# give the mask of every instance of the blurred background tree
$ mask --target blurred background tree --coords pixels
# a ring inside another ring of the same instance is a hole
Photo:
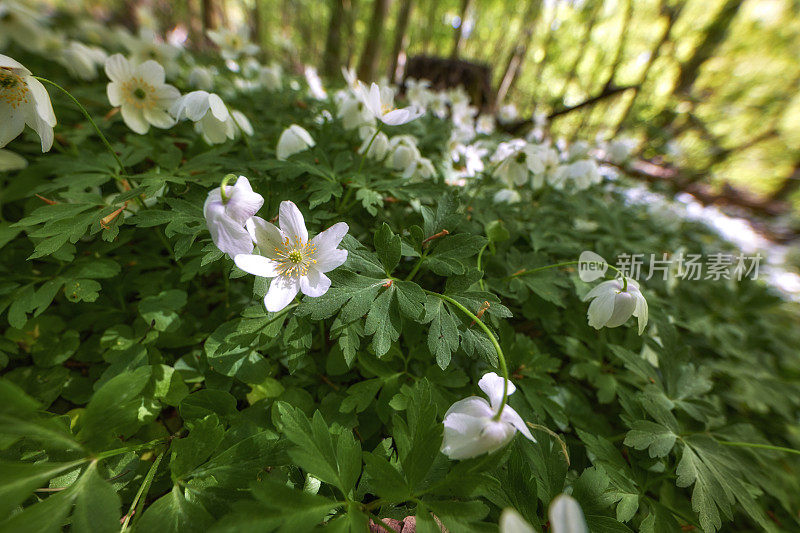
[[[269,59],[287,62],[298,72],[304,64],[316,65],[325,76],[338,76],[341,65],[354,67],[363,80],[388,78],[399,82],[413,57],[428,56],[459,63],[427,62],[461,73],[470,64],[489,66],[491,94],[483,103],[491,109],[513,102],[524,119],[506,126],[510,133],[523,134],[535,114],[549,117],[552,136],[591,140],[630,136],[640,141],[641,158],[649,163],[633,172],[651,181],[666,182],[673,188],[709,195],[768,214],[783,212],[800,190],[800,61],[800,0],[212,0],[82,0],[91,14],[132,27],[143,6],[153,14],[162,33],[182,25],[191,37],[210,28],[247,26]],[[75,0],[60,0],[75,9]]]

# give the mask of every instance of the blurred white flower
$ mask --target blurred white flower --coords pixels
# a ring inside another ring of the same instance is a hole
[[[327,93],[324,88],[321,80],[315,68],[307,65],[304,70],[304,74],[309,87],[309,94],[314,98],[318,100],[323,100],[327,98]]]
[[[560,494],[553,499],[549,507],[548,514],[551,533],[590,533],[582,511],[576,500],[567,494]],[[535,533],[536,531],[517,511],[509,507],[502,511],[499,522],[499,533]]]
[[[533,188],[537,189],[543,186],[546,176],[555,171],[559,164],[559,159],[558,152],[550,146],[538,144],[529,144],[524,148],[526,155],[526,164],[533,176],[532,183]]]
[[[198,89],[208,91],[212,90],[214,86],[214,78],[217,74],[216,70],[212,67],[194,66],[189,74],[188,81],[189,85]]]
[[[394,93],[390,87],[386,86],[382,87],[375,83],[372,83],[369,89],[363,84],[359,82],[359,94],[361,99],[365,105],[376,118],[385,124],[393,126],[408,123],[418,118],[424,114],[424,110],[417,108],[413,106],[400,109],[395,108]]]
[[[627,161],[630,157],[637,144],[636,140],[630,139],[617,139],[608,143],[605,148],[606,157],[613,163],[617,164],[621,164]]]
[[[282,87],[282,82],[283,76],[282,67],[278,64],[274,62],[268,66],[263,66],[260,71],[259,79],[261,83],[267,90],[272,92],[280,90]]]
[[[404,83],[405,85],[405,95],[411,105],[416,106],[423,109],[427,107],[433,96],[433,94],[430,88],[431,82],[427,80],[417,80],[413,78],[407,78]]]
[[[357,152],[362,155],[366,152],[367,157],[381,162],[386,156],[389,150],[389,140],[386,134],[382,132],[376,132],[376,128],[369,126],[364,126],[360,132],[360,135],[363,140],[362,144]]]
[[[499,521],[499,533],[537,533],[535,529],[514,509],[510,507],[504,509],[501,513]]]
[[[97,76],[97,67],[104,64],[108,56],[105,51],[97,47],[88,46],[76,41],[71,41],[63,49],[60,56],[59,61],[67,70],[74,77],[85,80],[94,80]]]
[[[488,135],[492,134],[495,130],[495,119],[492,115],[486,114],[482,114],[477,118],[476,125],[476,130],[479,134]]]
[[[499,419],[494,419],[502,404],[504,382],[504,378],[493,372],[484,375],[479,382],[479,386],[490,400],[474,396],[458,401],[449,408],[444,417],[444,437],[441,451],[451,459],[465,459],[496,451],[511,441],[518,430],[529,440],[536,442],[525,423],[513,408],[506,404]],[[515,392],[515,386],[509,380],[507,393],[509,396]]]
[[[597,329],[604,327],[614,328],[623,324],[632,316],[638,317],[638,331],[641,336],[648,321],[648,305],[640,290],[639,285],[635,280],[627,278],[627,289],[623,290],[624,282],[619,279],[604,281],[595,287],[584,296],[583,301],[591,301],[587,313],[589,325]]]
[[[236,110],[230,110],[231,116],[235,123],[238,128],[236,132],[237,134],[240,133],[244,135],[250,136],[254,136],[254,131],[253,127],[251,123],[246,115],[240,111]]]
[[[0,149],[0,172],[8,172],[22,169],[27,167],[27,161],[21,156],[15,153],[5,149]]]
[[[568,153],[568,158],[573,161],[579,159],[583,159],[587,157],[590,149],[590,145],[585,141],[579,140],[574,142],[569,146]]]
[[[292,124],[282,132],[278,142],[276,151],[278,160],[285,160],[292,155],[303,151],[316,145],[315,141],[305,129],[296,124]]]
[[[40,137],[42,152],[49,151],[52,147],[54,135],[53,128],[57,123],[48,92],[40,82],[33,77],[30,71],[17,61],[7,56],[0,54],[0,119],[0,148],[5,146],[22,132],[26,124],[35,130]]]
[[[153,30],[146,28],[140,28],[138,36],[134,36],[128,33],[122,33],[122,40],[125,47],[129,50],[131,62],[140,64],[150,60],[154,61],[161,65],[165,72],[166,76],[172,78],[178,74],[180,70],[177,59],[181,52],[180,48],[164,42]]]
[[[324,295],[330,287],[331,281],[325,274],[346,262],[348,252],[337,248],[350,227],[344,222],[337,223],[310,240],[303,216],[295,204],[289,201],[283,201],[280,206],[279,215],[279,228],[257,216],[253,218],[253,236],[258,246],[259,254],[242,254],[235,256],[234,261],[241,270],[260,277],[274,278],[264,299],[266,309],[270,312],[280,311],[288,305],[299,292],[311,297],[318,297]]]
[[[228,139],[234,139],[236,134],[236,122],[227,107],[218,95],[204,91],[194,91],[181,97],[171,106],[170,113],[178,120],[189,119],[195,123],[195,130],[202,135],[204,140],[209,144],[219,144]]]
[[[496,193],[493,197],[494,203],[507,203],[509,204],[518,202],[522,199],[518,191],[511,189],[502,189]]]
[[[164,129],[171,127],[176,123],[167,111],[180,96],[179,91],[173,86],[165,83],[165,73],[163,67],[155,61],[149,60],[135,66],[119,53],[108,58],[105,65],[105,72],[111,81],[107,86],[107,95],[111,105],[120,107],[123,120],[130,129],[139,134],[147,133],[151,125]]]
[[[342,122],[342,126],[347,130],[351,130],[356,128],[360,128],[365,125],[373,125],[375,122],[375,118],[370,111],[361,100],[348,91],[342,91],[336,95],[337,109],[337,116]]]
[[[41,45],[41,39],[47,32],[42,22],[42,18],[34,7],[15,0],[2,0],[0,4],[0,50],[7,50],[10,42],[14,42],[23,48],[30,51],[38,50]]]
[[[259,46],[251,42],[248,29],[244,26],[235,31],[223,28],[216,30],[208,30],[207,34],[210,40],[220,48],[221,56],[227,60],[236,60],[243,55],[247,56],[257,54],[260,50]]]
[[[349,90],[355,95],[358,90],[359,83],[355,69],[348,67],[343,66],[341,69],[342,74],[345,80]]]
[[[469,95],[463,86],[459,85],[457,87],[450,89],[446,92],[447,99],[448,99],[452,107],[456,107],[469,105],[470,101]]]
[[[499,108],[497,116],[500,123],[510,123],[518,118],[518,110],[514,104],[506,104]]]
[[[560,494],[554,498],[550,504],[548,512],[551,528],[551,533],[589,533],[589,529],[586,523],[584,515],[580,506],[574,498],[566,494]]]
[[[240,175],[234,185],[225,185],[225,194],[223,198],[221,186],[210,191],[204,205],[204,216],[214,244],[223,252],[227,254],[232,258],[239,254],[250,254],[254,248],[252,236],[246,227],[249,221],[262,206],[264,202],[263,197],[253,191],[248,179]]]
[[[413,176],[422,157],[422,156],[416,144],[416,138],[409,135],[399,135],[389,139],[389,155],[386,161],[386,166],[397,171],[402,171],[402,177],[407,178]]]

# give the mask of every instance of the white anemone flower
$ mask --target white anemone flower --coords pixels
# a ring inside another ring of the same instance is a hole
[[[150,60],[155,61],[163,67],[166,75],[171,79],[180,72],[180,67],[177,61],[182,49],[170,44],[164,42],[151,28],[141,27],[137,36],[126,33],[122,33],[122,39],[124,46],[130,51],[130,60],[134,63],[140,64]]]
[[[201,90],[211,90],[214,86],[214,78],[217,74],[215,69],[211,67],[194,66],[190,72],[188,78],[189,85]]]
[[[53,128],[57,123],[49,95],[43,85],[33,77],[30,71],[17,61],[7,56],[0,54],[0,121],[0,148],[5,146],[22,132],[26,124],[35,130],[40,137],[42,152],[49,151],[52,146],[54,137]]]
[[[279,138],[276,151],[278,160],[285,160],[290,156],[313,147],[316,143],[307,130],[296,124],[293,124],[284,130]]]
[[[384,132],[376,132],[376,128],[369,126],[364,126],[361,131],[360,135],[363,141],[358,151],[359,154],[366,154],[367,157],[379,161],[383,161],[388,153],[389,149],[389,138]]]
[[[233,186],[222,183],[225,190],[225,196],[222,195],[222,186],[210,191],[204,205],[204,216],[214,244],[223,252],[227,254],[232,258],[239,254],[247,254],[252,252],[254,247],[252,237],[246,226],[258,210],[262,207],[264,200],[262,196],[254,192],[247,178],[241,175]]]
[[[394,96],[394,92],[390,87],[386,86],[382,87],[373,82],[368,90],[364,84],[359,82],[359,95],[364,104],[377,119],[387,125],[394,126],[408,123],[418,118],[424,114],[425,110],[412,106],[400,109],[395,108]]]
[[[408,135],[398,135],[390,139],[389,144],[389,154],[386,160],[386,166],[394,170],[402,171],[402,178],[410,178],[415,172],[422,156],[417,146],[415,137]]]
[[[253,218],[253,235],[260,254],[241,254],[234,257],[235,263],[241,270],[260,277],[273,278],[264,300],[268,312],[276,312],[285,308],[299,292],[310,297],[318,297],[324,295],[330,287],[332,281],[324,274],[344,264],[348,255],[348,251],[337,248],[349,229],[345,222],[336,223],[310,240],[302,214],[292,201],[283,201],[279,208],[279,228],[257,216]]]
[[[273,62],[271,65],[262,67],[259,74],[259,82],[269,91],[274,92],[282,89],[283,70],[280,64]]]
[[[499,420],[495,420],[496,415],[501,406],[505,379],[493,372],[484,375],[479,382],[479,386],[490,400],[474,396],[458,401],[449,408],[444,417],[444,437],[441,451],[451,459],[461,460],[476,457],[486,453],[491,453],[501,448],[511,441],[518,430],[532,442],[536,442],[525,423],[516,411],[506,404],[503,409]],[[509,396],[517,390],[509,380],[507,393]]]
[[[638,317],[638,333],[642,334],[648,321],[648,305],[640,290],[638,283],[627,277],[627,288],[624,288],[625,284],[621,279],[608,280],[601,283],[595,287],[584,296],[583,301],[591,301],[587,313],[589,325],[597,329],[604,327],[614,328],[623,324],[632,316]]]
[[[349,92],[343,91],[337,95],[337,116],[342,122],[342,126],[347,130],[359,128],[365,125],[371,125],[375,123],[375,118],[371,112],[360,99],[354,96]]]
[[[86,45],[76,41],[70,41],[68,45],[63,49],[59,61],[68,71],[72,76],[83,80],[94,80],[97,76],[97,67],[104,64],[108,56],[105,51],[100,48]]]
[[[243,25],[238,31],[234,31],[226,29],[212,30],[207,31],[208,37],[219,47],[223,59],[228,60],[236,60],[243,55],[247,56],[257,54],[260,49],[258,45],[251,42],[248,29]]]
[[[0,172],[8,172],[22,169],[27,167],[27,161],[21,156],[15,153],[5,149],[0,149]]]
[[[314,98],[318,100],[323,100],[327,98],[327,93],[324,88],[321,80],[315,68],[307,65],[304,70],[304,74],[309,87],[309,94]]]
[[[175,122],[168,112],[169,107],[181,96],[177,88],[165,83],[165,70],[157,61],[149,60],[135,66],[120,54],[114,54],[106,60],[105,71],[111,81],[107,86],[107,95],[112,106],[119,106],[124,121],[129,128],[139,134],[147,133],[151,125],[164,129],[172,127]]]
[[[551,533],[590,533],[585,518],[578,502],[571,496],[564,494],[560,494],[553,499],[549,507],[548,514]],[[510,507],[503,510],[499,522],[499,533],[535,533],[536,531],[517,511]]]
[[[515,203],[521,201],[521,196],[518,191],[511,189],[502,189],[495,193],[493,197],[493,202],[497,204],[502,203],[506,203],[510,204]]]
[[[195,128],[203,137],[208,144],[218,144],[223,142],[227,139],[234,139],[236,134],[236,124],[233,117],[224,103],[218,95],[204,91],[194,91],[179,98],[171,107],[170,112],[177,120],[188,119],[195,123]]]
[[[495,130],[495,118],[491,115],[487,114],[483,114],[477,117],[476,126],[475,126],[477,133],[485,135],[491,135]]]
[[[517,119],[519,115],[517,108],[514,104],[507,104],[500,107],[498,111],[498,120],[504,124],[509,123]]]
[[[8,49],[9,41],[15,42],[24,49],[33,51],[38,50],[42,42],[42,38],[46,32],[42,23],[42,17],[33,6],[29,6],[15,0],[3,0],[0,4],[0,50]]]

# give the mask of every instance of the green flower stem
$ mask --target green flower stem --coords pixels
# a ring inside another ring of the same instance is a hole
[[[360,174],[366,159],[368,153],[375,139],[380,132],[380,122],[375,132],[371,138],[362,156],[358,169],[357,173]],[[347,205],[354,191],[353,187],[348,187],[348,188],[345,194],[342,198],[339,204],[339,212],[343,211]]]
[[[405,279],[405,281],[412,281],[415,276],[419,270],[427,255],[429,248],[426,248],[422,253],[420,257],[417,261],[412,270]]]
[[[58,84],[46,78],[35,76],[33,78],[49,84],[63,92],[68,98],[72,100],[81,111],[90,123],[108,150],[115,159],[119,166],[122,174],[127,176],[125,169],[123,164],[114,150],[91,116],[82,104],[67,90]]]
[[[142,484],[137,492],[128,512],[125,516],[124,521],[120,530],[120,533],[124,533],[127,529],[132,517],[141,514],[143,505],[150,488],[156,472],[164,455],[165,451],[158,455],[148,471]]]
[[[375,132],[371,138],[362,156],[358,169],[358,173],[360,173],[363,167],[365,160],[372,145],[377,136],[380,132],[380,122],[377,127]]]
[[[220,193],[223,205],[228,203],[230,199],[226,193],[225,189],[228,184],[232,179],[236,179],[236,175],[232,174],[227,174],[223,179],[220,186]]]
[[[172,436],[157,439],[143,444],[120,448],[104,451],[90,458],[97,461],[126,453],[150,449],[158,445],[166,443],[172,440]]]
[[[741,447],[747,447],[767,450],[778,451],[794,454],[800,455],[800,450],[790,448],[764,444],[741,442],[718,440],[719,444],[728,446]]]
[[[503,279],[510,279],[550,269],[579,264],[582,262],[580,261],[568,261],[531,269],[524,269],[506,277]],[[623,291],[627,290],[627,277],[619,269],[608,263],[597,261],[588,261],[585,263],[604,264],[619,274],[623,281]]]
[[[499,367],[504,379],[503,395],[500,407],[494,417],[494,420],[499,420],[507,402],[508,394],[509,373],[503,351],[494,335],[485,323],[463,305],[449,296],[431,291],[425,290],[426,293],[437,297],[455,306],[475,322],[485,332],[495,349],[498,356]]]
[[[478,254],[477,261],[477,268],[483,275],[482,264],[482,256],[490,241],[487,241],[480,250]],[[482,276],[479,281],[479,285],[481,290],[485,290],[485,284]]]

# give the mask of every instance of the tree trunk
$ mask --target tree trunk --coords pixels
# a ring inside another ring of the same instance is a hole
[[[358,7],[357,0],[343,0],[346,31],[346,35],[345,41],[347,44],[347,52],[345,66],[350,67],[353,62],[353,58],[355,54],[356,39],[355,28],[355,21],[357,17]]]
[[[453,46],[451,54],[451,59],[456,59],[459,57],[461,49],[463,45],[464,37],[463,31],[464,25],[470,14],[473,2],[473,0],[462,0],[460,15],[460,22],[455,34]]]
[[[341,55],[342,31],[345,15],[345,11],[344,0],[330,0],[331,14],[323,58],[323,64],[320,71],[327,76],[333,76],[337,74],[342,64]]]
[[[625,12],[619,40],[613,61],[608,75],[604,84],[602,86],[604,90],[612,86],[617,71],[622,62],[622,59],[627,42],[628,34],[629,36],[628,29],[632,15],[633,9],[633,5],[632,0],[627,0]]]
[[[501,106],[508,92],[512,89],[518,78],[521,66],[526,56],[534,34],[535,28],[541,12],[542,0],[530,0],[524,16],[520,34],[517,38],[518,45],[513,48],[509,56],[504,73],[499,86],[496,97],[496,105]]]
[[[389,0],[373,0],[373,11],[370,24],[364,44],[358,68],[358,75],[361,80],[370,81],[374,79],[380,57],[384,24],[388,10]]]
[[[215,0],[202,0],[202,22],[204,35],[209,30],[216,29],[218,25],[217,10]]]
[[[252,14],[252,41],[262,47],[263,33],[263,26],[261,0],[254,0]]]
[[[396,25],[394,44],[392,50],[390,60],[390,66],[388,72],[388,78],[390,82],[396,82],[401,79],[402,73],[401,71],[404,66],[405,60],[405,49],[408,43],[407,30],[413,6],[413,0],[401,0],[402,4],[400,8]]]

